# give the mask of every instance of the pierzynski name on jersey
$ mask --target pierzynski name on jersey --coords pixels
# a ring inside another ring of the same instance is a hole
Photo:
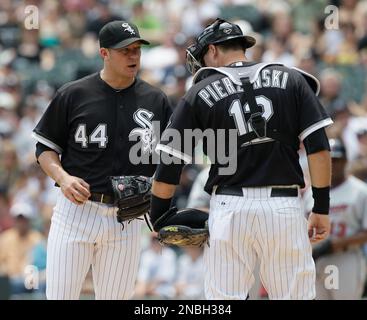
[[[200,90],[198,94],[209,107],[213,106],[215,102],[217,102],[226,97],[233,94],[243,92],[242,86],[234,85],[232,81],[228,77],[224,77],[224,78],[214,81],[206,86],[206,87]],[[266,88],[275,88],[286,89],[287,83],[289,77],[289,73],[284,71],[279,70],[275,70],[263,69],[253,84],[253,89]]]

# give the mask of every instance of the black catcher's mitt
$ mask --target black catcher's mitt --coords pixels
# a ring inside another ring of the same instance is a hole
[[[153,225],[154,230],[158,231],[158,239],[162,245],[174,245],[182,247],[188,247],[193,246],[200,247],[208,241],[209,236],[208,223],[207,225],[208,213],[195,209],[184,209],[179,211],[174,207],[161,216]]]
[[[143,176],[113,176],[110,177],[115,198],[115,204],[118,208],[117,217],[118,222],[122,223],[137,218],[146,214],[150,208],[151,190],[151,184],[152,186],[151,178]]]

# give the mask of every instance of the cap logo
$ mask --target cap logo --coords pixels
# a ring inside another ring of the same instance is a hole
[[[230,28],[225,28],[227,29],[223,29],[223,32],[226,34],[230,34],[232,31],[232,29]]]
[[[129,34],[135,35],[135,31],[134,30],[129,24],[125,22],[126,23],[122,23],[122,27],[124,28],[124,31],[127,31],[131,33]]]

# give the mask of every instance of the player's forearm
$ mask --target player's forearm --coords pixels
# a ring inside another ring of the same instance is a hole
[[[152,194],[160,198],[166,199],[170,199],[172,198],[174,194],[176,189],[176,185],[170,184],[167,183],[154,180],[152,186]]]
[[[331,164],[330,151],[325,150],[315,153],[307,155],[310,174],[310,177],[312,186],[320,188],[330,186],[331,180]]]
[[[176,187],[175,185],[170,184],[154,180],[152,186],[152,194],[151,203],[150,218],[154,229],[155,222],[166,212],[170,209],[171,205],[171,201],[175,191]]]
[[[154,227],[155,222],[165,213],[171,208],[171,201],[174,195],[176,189],[176,185],[179,184],[182,169],[184,165],[183,163],[177,164],[172,163],[170,164],[165,164],[163,162],[158,165],[155,173],[155,177],[153,181],[152,188],[152,194],[150,216],[151,221]]]
[[[44,172],[58,184],[60,185],[63,178],[69,174],[63,169],[60,161],[59,156],[55,151],[43,151],[38,158],[38,163],[39,161],[40,165]]]
[[[331,162],[330,153],[328,150],[325,150],[314,153],[308,155],[308,162],[310,174],[311,183],[312,187],[312,193],[314,200],[314,206],[312,212],[320,214],[328,214],[329,210],[330,202],[330,196],[331,170]]]

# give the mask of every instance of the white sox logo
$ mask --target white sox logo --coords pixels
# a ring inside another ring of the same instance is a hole
[[[129,134],[129,138],[135,135],[139,136],[142,143],[142,153],[152,153],[155,145],[157,141],[157,139],[154,133],[153,125],[151,120],[154,116],[154,113],[149,111],[145,109],[140,108],[134,113],[133,117],[134,121],[142,128],[136,128],[132,130]]]
[[[135,34],[135,32],[133,28],[127,23],[123,23],[122,26],[124,29],[124,31],[127,31],[131,33],[129,34]]]

